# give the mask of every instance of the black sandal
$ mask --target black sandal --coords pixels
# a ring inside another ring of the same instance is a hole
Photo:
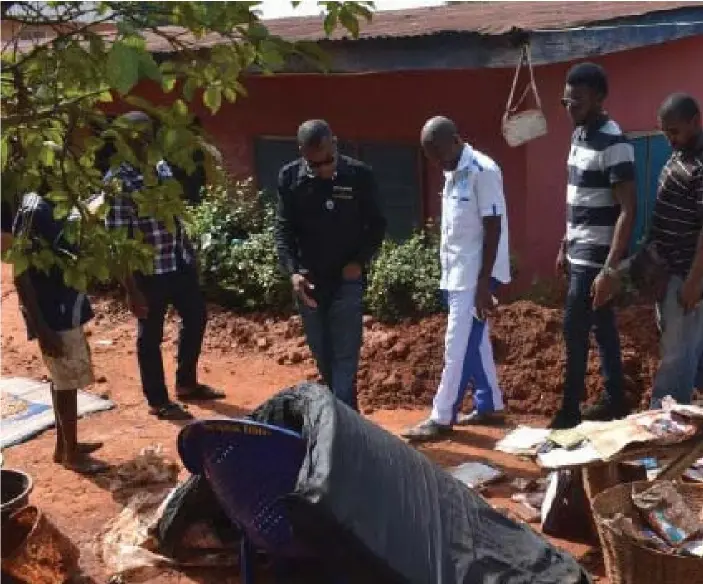
[[[180,388],[176,388],[176,395],[178,399],[185,402],[192,401],[205,401],[225,399],[226,395],[225,393],[214,389],[206,384],[197,384],[194,388],[190,389]]]
[[[171,402],[160,407],[151,408],[149,412],[150,414],[156,416],[159,420],[179,421],[192,420],[193,416],[177,403]]]

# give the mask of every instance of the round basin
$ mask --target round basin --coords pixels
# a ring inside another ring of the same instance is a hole
[[[29,495],[33,487],[33,483],[31,477],[27,474],[19,470],[2,468],[0,472],[1,512],[1,516],[3,520],[5,519],[15,511],[24,507],[28,504]]]

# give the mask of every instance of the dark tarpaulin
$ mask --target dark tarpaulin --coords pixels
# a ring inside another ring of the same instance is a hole
[[[334,398],[325,387],[314,384],[304,384],[279,394],[259,407],[251,416],[256,420],[301,431],[309,447],[300,472],[295,491],[286,498],[296,536],[308,541],[319,552],[330,568],[350,582],[422,584],[586,584],[589,577],[572,557],[556,548],[528,527],[514,522],[492,508],[477,494],[404,442],[361,416]]]

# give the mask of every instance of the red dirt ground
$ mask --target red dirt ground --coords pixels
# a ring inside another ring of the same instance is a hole
[[[216,415],[242,415],[280,389],[316,374],[297,319],[280,322],[258,317],[243,318],[213,308],[201,362],[202,380],[227,391],[228,399],[210,406],[190,408],[197,417]],[[148,415],[141,393],[134,345],[135,323],[117,300],[96,301],[96,320],[88,327],[98,381],[92,390],[116,401],[117,409],[82,419],[79,425],[83,440],[102,440],[107,445],[98,454],[100,459],[114,465],[130,461],[144,445],[162,443],[170,456],[176,457],[175,440],[179,427],[173,423],[158,421]],[[421,419],[434,392],[441,368],[444,318],[440,316],[391,328],[368,320],[360,383],[361,404],[373,420],[394,432]],[[563,354],[559,339],[560,313],[522,302],[500,308],[493,321],[501,379],[511,411],[533,416],[511,415],[510,423],[545,420],[533,414],[551,413],[558,401]],[[121,504],[98,482],[71,473],[49,462],[55,437],[52,429],[31,441],[4,451],[5,466],[22,468],[34,477],[35,487],[31,499],[82,549],[81,564],[87,582],[103,583],[109,575],[92,550],[96,534],[104,523],[119,513]],[[452,439],[422,448],[426,455],[442,465],[451,466],[473,459],[483,459],[501,467],[509,477],[538,477],[536,465],[492,450],[495,442],[507,432],[499,428],[460,429]],[[7,285],[8,267],[2,266],[2,375],[42,378],[45,374],[36,345],[27,341],[14,289]],[[636,401],[641,401],[655,365],[656,337],[651,310],[636,308],[621,313],[621,325],[629,390]],[[169,571],[149,581],[159,584],[220,582],[224,584],[239,582],[233,574],[209,570],[181,572]],[[588,546],[561,541],[555,541],[603,576],[602,563]],[[164,340],[166,375],[173,380],[177,324],[170,318]],[[494,487],[486,493],[493,505],[511,509],[507,487]],[[591,399],[598,393],[596,362],[592,357],[588,386]]]

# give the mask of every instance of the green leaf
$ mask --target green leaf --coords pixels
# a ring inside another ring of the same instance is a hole
[[[166,74],[162,74],[161,82],[163,91],[169,93],[174,90],[178,78],[174,75]]]
[[[212,114],[214,114],[219,110],[221,106],[222,92],[222,88],[219,86],[211,86],[207,88],[203,94],[203,104],[209,109]]]
[[[179,118],[185,118],[188,114],[188,108],[183,100],[178,99],[174,102],[173,107],[174,111]]]
[[[2,136],[0,147],[0,158],[1,166],[3,169],[6,167],[9,156],[9,151],[8,136]]]
[[[51,167],[54,165],[55,157],[55,152],[53,146],[45,145],[41,150],[39,156],[39,160],[43,166],[47,167]]]
[[[98,96],[98,101],[102,103],[109,103],[113,101],[113,98],[112,93],[108,90],[101,92]]]
[[[20,252],[21,253],[13,253],[11,257],[11,261],[14,267],[14,274],[16,278],[18,276],[28,269],[29,265],[29,260],[28,256]]]
[[[352,34],[353,38],[358,38],[359,32],[359,23],[357,18],[352,12],[345,8],[342,8],[340,11],[339,18],[342,25],[347,30]]]
[[[330,36],[331,34],[337,26],[338,18],[337,10],[331,9],[329,13],[326,16],[323,23],[323,28],[327,36]]]
[[[135,86],[139,79],[140,55],[140,51],[123,43],[118,41],[113,44],[109,52],[106,67],[108,80],[111,86],[115,88],[120,94],[125,95]]]
[[[223,94],[225,98],[228,102],[233,103],[236,101],[238,93],[233,89],[228,87],[223,89]]]
[[[162,73],[153,57],[151,53],[145,52],[140,52],[139,67],[140,76],[148,78],[160,82],[162,78]]]

